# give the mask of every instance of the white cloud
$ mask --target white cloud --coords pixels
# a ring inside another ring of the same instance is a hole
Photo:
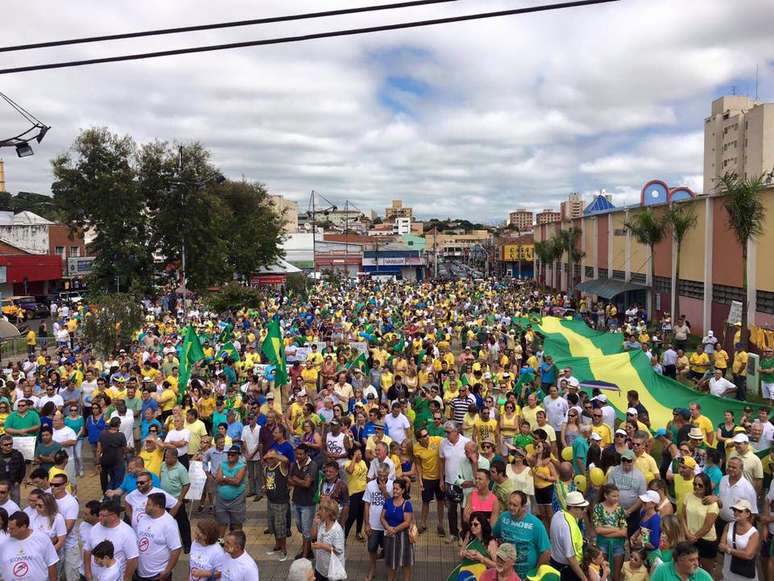
[[[606,189],[622,199],[634,201],[644,180],[661,176],[671,183],[701,184],[702,124],[712,99],[728,89],[741,73],[774,59],[769,25],[774,19],[774,3],[751,0],[634,0],[595,7],[373,35],[8,76],[1,79],[5,91],[53,127],[33,158],[21,160],[5,154],[9,190],[48,191],[51,181],[49,160],[70,144],[80,128],[102,124],[138,139],[199,140],[212,149],[214,161],[230,176],[261,180],[273,191],[304,201],[313,188],[336,200],[379,211],[395,198],[401,198],[421,215],[450,215],[495,222],[515,207],[541,208],[556,205],[567,192]],[[71,5],[24,3],[6,15],[3,44],[253,17],[256,4],[241,0],[225,4],[191,0],[160,4],[141,0],[120,8],[94,0]],[[225,42],[511,7],[513,0],[468,0],[448,5],[341,18],[82,47],[4,54],[4,66],[206,43]],[[260,16],[319,10],[318,2],[268,0],[260,4]],[[0,108],[0,127],[8,134],[21,125]],[[774,70],[761,67],[762,88],[774,91]],[[352,0],[346,5],[366,5],[372,0]]]

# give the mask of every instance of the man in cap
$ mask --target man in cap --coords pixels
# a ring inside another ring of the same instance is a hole
[[[509,543],[504,543],[499,546],[495,556],[495,567],[488,569],[481,574],[478,581],[517,581],[519,578],[514,570],[514,565],[517,559],[517,555],[515,547]]]
[[[749,437],[743,433],[735,435],[732,441],[735,448],[728,453],[727,459],[738,458],[742,461],[743,465],[742,469],[744,477],[748,479],[753,485],[758,495],[762,493],[763,473],[763,469],[761,460],[752,449],[749,442]]]
[[[627,518],[628,538],[639,528],[641,503],[638,497],[647,489],[644,475],[634,467],[635,454],[627,449],[621,455],[621,464],[612,468],[608,474],[608,483],[617,485],[620,493],[620,504],[624,508]]]
[[[760,369],[759,369],[761,384],[761,393],[763,398],[769,400],[769,405],[774,406],[774,347],[768,346],[764,348],[763,356],[760,360]]]
[[[566,501],[566,510],[557,511],[553,516],[550,523],[551,559],[551,565],[561,572],[562,579],[572,579],[585,580],[586,576],[582,569],[583,557],[583,535],[578,524],[589,504],[580,492],[572,491],[567,494]]]
[[[460,434],[456,423],[448,420],[444,426],[446,434],[440,445],[439,455],[441,462],[440,473],[441,481],[439,485],[442,492],[445,492],[447,505],[450,537],[447,542],[452,542],[459,534],[459,529],[458,510],[461,506],[460,500],[452,494],[451,488],[455,483],[461,470],[461,466],[466,457],[465,446],[469,439]]]

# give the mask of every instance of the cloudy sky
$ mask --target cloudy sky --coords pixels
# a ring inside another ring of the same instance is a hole
[[[139,142],[155,139],[203,142],[225,174],[264,182],[270,190],[296,200],[304,210],[311,190],[318,190],[335,203],[382,211],[391,199],[403,199],[420,217],[464,217],[495,223],[516,207],[549,208],[575,190],[587,196],[603,188],[614,194],[616,203],[633,202],[645,180],[656,177],[701,190],[703,123],[713,99],[724,94],[754,94],[755,65],[759,67],[759,98],[774,101],[774,49],[770,26],[774,19],[774,0],[623,0],[607,5],[360,36],[114,64],[0,76],[0,88],[53,128],[32,158],[18,159],[12,150],[4,150],[8,190],[50,192],[50,159],[68,147],[80,129],[96,125],[132,135]],[[137,1],[120,4],[84,0],[74,3],[18,3],[4,14],[2,45],[222,21],[373,4],[379,0],[279,0],[214,2],[201,0]],[[0,67],[299,34],[526,6],[547,0],[460,0],[443,5],[267,26],[4,54]],[[7,109],[0,109],[1,138],[22,131],[24,122]]]

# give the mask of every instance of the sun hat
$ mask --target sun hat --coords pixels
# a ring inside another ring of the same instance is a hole
[[[661,499],[659,493],[653,490],[647,490],[644,494],[639,495],[639,499],[643,502],[650,502],[656,504],[660,503]]]
[[[584,498],[582,493],[577,491],[572,491],[567,494],[566,499],[566,503],[567,507],[575,507],[582,508],[588,506],[589,502]]]
[[[691,439],[703,440],[704,438],[704,434],[701,428],[695,426],[690,429],[690,431],[688,437]]]

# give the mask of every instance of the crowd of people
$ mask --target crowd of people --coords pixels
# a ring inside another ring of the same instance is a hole
[[[754,579],[774,572],[768,541],[774,525],[769,447],[774,433],[767,407],[727,413],[717,426],[702,414],[700,394],[688,409],[676,408],[669,425],[654,425],[636,390],[627,391],[628,409],[614,410],[603,391],[584,389],[570,367],[559,368],[539,335],[541,317],[559,310],[621,333],[622,349],[646,349],[664,374],[679,378],[685,357],[700,390],[705,384],[714,396],[744,393],[736,363],[715,340],[687,356],[686,321],[661,321],[655,331],[636,307],[620,316],[615,308],[543,293],[531,286],[487,280],[414,283],[362,281],[354,286],[320,282],[307,297],[268,291],[260,307],[213,314],[197,301],[180,302],[172,295],[145,301],[146,323],[119,352],[100,354],[79,333],[90,312],[86,305],[54,313],[57,347],[39,348],[34,340],[26,360],[8,365],[0,396],[0,570],[3,579],[165,580],[180,569],[180,555],[189,554],[190,579],[258,580],[257,560],[289,561],[289,579],[347,579],[347,556],[355,543],[363,543],[369,562],[365,579],[412,579],[416,543],[434,524],[436,534],[458,549],[460,562],[449,579],[562,579],[636,581],[643,579]],[[249,504],[264,501],[266,520],[259,525],[275,544],[264,554],[248,554],[244,530]],[[185,328],[194,330],[205,355],[180,382]],[[263,348],[270,323],[280,321],[287,365]],[[79,480],[96,467],[102,496],[91,500],[78,493]],[[768,398],[774,390],[774,358],[768,349],[760,364]],[[717,394],[723,380],[735,387]],[[34,439],[34,453],[20,444]]]

